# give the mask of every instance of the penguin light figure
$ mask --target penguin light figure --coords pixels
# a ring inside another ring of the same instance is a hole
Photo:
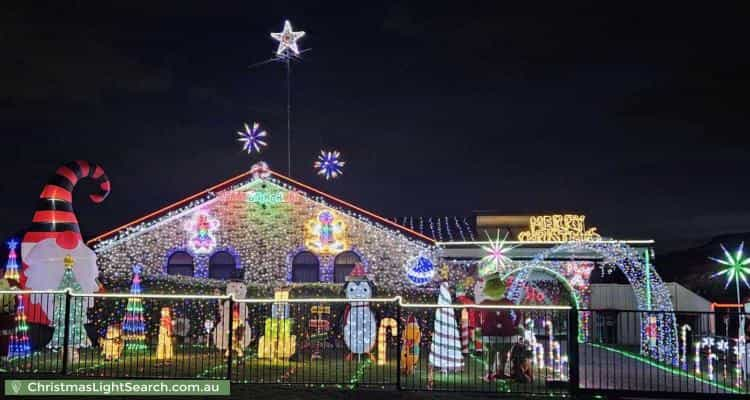
[[[367,354],[371,360],[375,361],[371,351],[376,341],[377,328],[377,322],[374,314],[371,310],[367,301],[352,301],[347,306],[344,317],[344,340],[351,353],[345,358],[349,361],[355,353],[358,357],[363,354]],[[353,300],[370,299],[373,294],[374,287],[365,274],[364,267],[358,263],[346,278],[346,283],[344,287],[346,297]]]

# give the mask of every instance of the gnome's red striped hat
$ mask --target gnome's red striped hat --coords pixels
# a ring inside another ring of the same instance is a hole
[[[101,203],[110,194],[110,182],[104,171],[99,165],[85,161],[78,160],[60,166],[44,187],[37,204],[37,208],[32,220],[32,226],[23,238],[23,244],[35,243],[48,238],[56,238],[60,232],[73,231],[80,239],[80,229],[72,205],[72,191],[80,179],[87,178],[93,179],[98,186],[97,191],[89,196],[94,203]]]
[[[36,211],[33,217],[31,226],[24,236],[21,245],[21,251],[23,266],[20,276],[20,286],[25,288],[26,282],[25,270],[29,268],[25,260],[28,255],[37,244],[45,239],[54,238],[58,246],[64,249],[74,249],[82,239],[79,226],[72,205],[72,193],[79,180],[85,178],[93,179],[99,188],[89,196],[93,202],[100,203],[110,194],[110,182],[103,169],[97,164],[79,160],[67,163],[59,167],[44,187],[38,201]],[[31,302],[28,295],[24,295],[27,307],[28,322],[49,324],[49,320],[39,304]]]

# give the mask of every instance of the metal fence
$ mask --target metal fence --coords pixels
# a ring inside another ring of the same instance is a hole
[[[345,299],[234,299],[227,296],[98,294],[17,291],[0,293],[17,297],[16,305],[25,303],[27,310],[7,309],[13,315],[24,315],[30,323],[24,337],[18,326],[11,331],[11,353],[0,362],[0,376],[41,375],[45,374],[87,377],[228,379],[237,384],[278,384],[308,387],[371,388],[525,394],[619,393],[741,396],[750,391],[746,375],[749,365],[743,345],[727,335],[736,336],[739,316],[708,313],[674,313],[677,327],[676,357],[661,357],[659,348],[643,338],[653,312],[612,310],[572,310],[566,307],[406,304],[400,298],[356,300]],[[24,352],[19,340],[27,340],[30,352]],[[42,307],[27,307],[32,302]]]
[[[675,331],[674,340],[658,340],[659,327],[653,324],[663,312],[628,310],[590,310],[590,333],[584,342],[580,344],[580,389],[593,393],[652,393],[714,396],[719,393],[722,398],[745,395],[750,391],[747,372],[750,365],[745,344],[737,340],[740,319],[745,319],[745,314],[734,312],[730,314],[709,312],[670,312],[677,323],[670,328]]]

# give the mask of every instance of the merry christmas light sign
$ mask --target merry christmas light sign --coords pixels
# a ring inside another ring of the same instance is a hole
[[[518,238],[519,241],[527,241],[550,242],[584,240],[600,240],[601,236],[596,232],[597,228],[592,228],[586,229],[585,222],[585,215],[563,214],[552,215],[532,216],[529,219],[529,230],[519,233]]]

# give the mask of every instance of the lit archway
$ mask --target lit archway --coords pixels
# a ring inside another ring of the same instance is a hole
[[[541,266],[521,266],[523,267],[518,267],[503,273],[501,277],[504,281],[511,276],[523,272],[529,272],[538,271],[546,273],[550,275],[561,283],[567,290],[573,300],[576,309],[580,309],[584,308],[578,291],[572,287],[568,279],[559,272],[547,267]]]
[[[568,242],[541,252],[530,261],[516,263],[517,267],[503,275],[508,276],[513,273],[518,274],[508,291],[508,298],[516,302],[520,301],[519,286],[532,270],[541,270],[552,275],[557,279],[565,281],[565,286],[569,289],[578,309],[588,308],[588,304],[581,303],[581,292],[573,288],[563,269],[564,262],[554,261],[563,255],[571,261],[576,261],[573,254],[595,254],[603,259],[598,263],[603,270],[610,273],[617,268],[623,273],[633,289],[640,314],[640,345],[642,353],[647,354],[662,361],[675,364],[678,360],[678,350],[677,331],[674,310],[668,289],[649,261],[650,257],[648,250],[641,256],[638,251],[620,241],[602,241]],[[648,336],[649,331],[656,332],[655,345]],[[579,330],[579,340],[583,338]]]

